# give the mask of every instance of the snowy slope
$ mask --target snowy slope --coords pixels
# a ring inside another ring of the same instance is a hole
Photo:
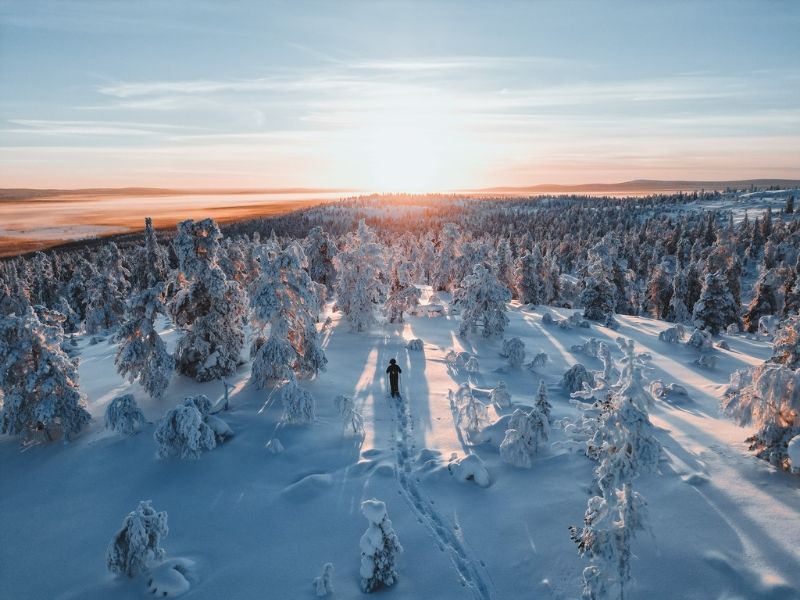
[[[280,425],[281,408],[269,391],[248,386],[249,364],[232,377],[231,410],[221,415],[235,431],[234,438],[196,460],[157,459],[152,425],[129,439],[102,430],[103,409],[115,395],[131,391],[151,422],[186,396],[203,392],[214,400],[223,394],[220,382],[199,384],[176,375],[162,403],[153,402],[137,387],[122,382],[113,368],[114,344],[81,342],[81,383],[95,418],[89,430],[71,444],[38,445],[21,451],[17,438],[1,438],[0,571],[4,598],[147,598],[147,578],[121,581],[105,570],[105,549],[124,517],[143,498],[170,515],[166,557],[184,559],[191,588],[185,599],[313,598],[312,580],[327,562],[334,563],[335,598],[360,597],[358,540],[368,524],[359,511],[362,499],[383,499],[405,552],[399,559],[399,582],[387,593],[396,598],[578,598],[583,566],[566,528],[581,523],[594,464],[581,454],[559,448],[564,435],[554,426],[550,440],[556,447],[536,457],[530,471],[506,465],[491,445],[470,446],[456,427],[447,394],[464,381],[449,371],[443,357],[451,348],[476,354],[481,371],[471,378],[477,387],[490,388],[503,378],[515,402],[531,404],[541,377],[546,381],[556,420],[577,413],[558,383],[564,371],[577,361],[599,370],[599,360],[569,351],[590,337],[612,342],[619,335],[635,340],[639,351],[652,353],[650,378],[685,385],[691,401],[677,406],[658,400],[650,415],[665,450],[659,473],[638,479],[635,486],[648,499],[651,533],[636,538],[632,597],[654,599],[799,598],[800,480],[748,455],[743,439],[749,434],[717,414],[717,403],[732,370],[761,362],[770,352],[767,343],[742,335],[722,336],[730,345],[714,371],[694,366],[695,351],[683,345],[669,345],[657,340],[666,323],[638,317],[619,316],[620,328],[562,329],[541,323],[542,312],[565,316],[571,311],[547,308],[533,310],[513,304],[507,334],[524,340],[529,358],[542,349],[551,360],[536,372],[509,368],[499,354],[501,341],[457,337],[457,317],[409,317],[406,324],[381,326],[363,334],[352,333],[336,312],[324,337],[329,370],[304,386],[317,398],[317,421],[306,428]],[[447,466],[452,457],[476,453],[488,467],[491,483],[487,488],[453,478]],[[338,393],[353,396],[365,419],[364,437],[345,432],[332,400]],[[386,364],[394,356],[403,370],[401,401],[387,398]],[[264,446],[270,439],[279,438],[285,452],[273,455]],[[405,350],[406,340],[422,338],[424,351]],[[171,350],[175,332],[166,333]]]

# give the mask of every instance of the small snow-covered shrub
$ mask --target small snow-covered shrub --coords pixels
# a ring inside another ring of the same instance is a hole
[[[582,344],[578,345],[574,345],[570,347],[571,352],[582,353],[590,357],[597,357],[599,349],[601,342],[595,338],[591,337]]]
[[[531,457],[538,453],[541,444],[548,439],[549,426],[547,417],[535,407],[527,411],[520,409],[515,410],[509,422],[505,437],[500,447],[500,453],[503,460],[517,467],[527,468],[531,467]]]
[[[518,368],[523,364],[525,356],[525,347],[523,342],[519,338],[515,337],[503,341],[501,356],[506,357],[511,367]]]
[[[470,454],[462,458],[449,462],[448,469],[459,481],[466,482],[473,482],[482,487],[488,487],[490,484],[489,472],[481,459],[475,454]]]
[[[652,396],[656,398],[673,402],[682,399],[688,399],[688,392],[686,388],[676,383],[664,384],[663,380],[657,379],[650,384],[649,391]]]
[[[282,420],[287,423],[292,424],[306,424],[312,422],[315,416],[315,402],[313,396],[307,391],[300,387],[294,377],[290,377],[281,387],[278,393],[284,408]]]
[[[570,392],[577,392],[583,389],[585,384],[590,388],[594,387],[595,383],[595,378],[581,363],[577,363],[566,371],[561,380],[561,386]]]
[[[406,344],[406,349],[413,351],[422,351],[424,347],[424,344],[422,340],[418,338],[410,339]]]
[[[364,592],[371,592],[380,587],[384,586],[388,587],[393,585],[397,578],[396,565],[397,557],[403,550],[398,538],[392,527],[391,521],[388,517],[385,503],[376,499],[363,501],[361,507],[362,513],[369,522],[369,526],[360,539],[361,559],[360,573],[361,577],[361,587]]]
[[[534,406],[538,411],[544,415],[550,425],[552,420],[550,415],[551,415],[552,406],[548,400],[547,387],[543,379],[540,381]]]
[[[140,431],[146,422],[143,413],[139,408],[133,395],[130,393],[114,398],[109,404],[106,410],[105,417],[105,427],[123,435],[132,435]]]
[[[541,319],[543,324],[547,325],[551,325],[555,323],[555,321],[552,316],[551,314],[547,312],[543,314]]]
[[[451,407],[456,413],[456,425],[464,429],[470,437],[476,435],[489,423],[487,409],[485,405],[475,397],[469,385],[462,385],[457,392],[453,393],[451,389],[449,393]]]
[[[575,327],[584,328],[590,328],[590,323],[577,312],[573,312],[567,319],[568,325]],[[609,326],[607,319],[606,321],[606,326]]]
[[[726,340],[721,340],[715,346],[719,349],[726,350],[730,350],[730,347]]]
[[[740,333],[740,328],[738,324],[734,323],[732,323],[726,327],[726,333],[730,335],[734,335]]]
[[[491,389],[490,396],[491,402],[500,407],[508,407],[511,403],[511,396],[506,387],[505,381],[500,380],[495,388]]]
[[[363,433],[363,417],[358,411],[352,398],[344,395],[338,395],[334,400],[335,405],[343,420],[345,429],[349,425],[352,429],[354,433],[358,434]]]
[[[332,563],[327,563],[323,566],[321,574],[314,579],[313,584],[316,597],[326,597],[333,593],[334,589],[332,580],[333,576],[334,568]]]
[[[543,367],[547,364],[549,358],[546,352],[541,351],[536,354],[531,362],[527,365],[529,369],[534,370],[532,369]]]
[[[704,351],[712,348],[713,347],[711,334],[707,331],[695,328],[686,344],[700,351]]]
[[[461,371],[466,369],[466,363],[473,357],[467,352],[457,352],[454,350],[449,350],[445,356],[445,361],[449,369],[455,373],[459,373]]]
[[[158,445],[158,454],[161,458],[173,455],[178,455],[182,458],[198,458],[202,451],[216,448],[216,438],[213,430],[206,424],[203,416],[194,404],[189,403],[177,406],[169,410],[158,424],[154,433],[154,438]]]
[[[124,520],[122,528],[117,532],[107,550],[106,559],[107,567],[112,573],[121,574],[131,577],[147,570],[147,561],[152,560],[161,560],[166,553],[160,546],[161,539],[168,535],[167,518],[167,513],[154,511],[149,500],[140,502],[137,509],[127,515]]]
[[[663,342],[668,343],[678,343],[685,337],[685,328],[680,323],[664,330],[659,333],[658,339]]]
[[[480,369],[479,362],[476,356],[473,355],[469,357],[464,365],[465,370],[470,373],[477,373]]]
[[[718,362],[718,356],[713,354],[701,354],[698,358],[693,361],[693,365],[694,364],[703,368],[714,370]]]

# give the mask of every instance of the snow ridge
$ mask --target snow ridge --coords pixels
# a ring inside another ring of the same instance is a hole
[[[428,528],[442,551],[447,552],[462,585],[471,591],[473,597],[477,600],[491,600],[493,597],[488,575],[480,561],[471,558],[453,530],[433,507],[431,502],[417,486],[412,473],[413,460],[412,456],[415,450],[413,420],[407,399],[403,396],[392,400],[395,409],[394,430],[396,461],[396,476],[402,492],[411,509],[422,523]]]

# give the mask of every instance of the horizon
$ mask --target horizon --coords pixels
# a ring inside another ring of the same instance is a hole
[[[642,5],[621,2],[505,3],[500,6],[452,3],[237,3],[233,8],[206,3],[103,3],[43,1],[0,4],[0,83],[5,91],[0,106],[0,166],[3,188],[316,188],[379,192],[430,192],[553,185],[614,184],[633,180],[722,181],[753,179],[800,179],[800,75],[799,4],[775,2],[709,2]]]

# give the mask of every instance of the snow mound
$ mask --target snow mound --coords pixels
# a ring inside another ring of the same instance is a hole
[[[194,563],[186,559],[169,559],[148,572],[147,583],[147,591],[153,596],[162,598],[166,597],[171,598],[177,597],[188,592],[191,586],[190,581],[190,574]]]
[[[691,473],[681,477],[681,480],[686,483],[693,486],[699,486],[708,483],[709,479],[707,476],[701,473]]]
[[[272,454],[279,454],[284,451],[284,447],[278,438],[271,438],[265,445],[266,450]]]
[[[481,459],[476,454],[471,454],[459,459],[452,461],[448,467],[450,471],[459,481],[466,482],[472,481],[482,487],[488,487],[490,484],[489,472]]]
[[[717,551],[707,551],[704,555],[704,560],[723,575],[730,586],[730,594],[723,594],[719,597],[730,598],[757,598],[761,600],[800,600],[800,591],[783,581],[775,581],[775,577],[765,576],[747,568],[741,559],[734,558]]]
[[[508,427],[508,423],[512,415],[508,414],[500,417],[498,420],[482,429],[477,439],[480,443],[490,445],[497,449],[498,449],[505,436],[505,432]]]
[[[327,473],[310,474],[284,489],[280,494],[286,499],[297,502],[304,502],[322,494],[333,486],[333,478],[331,474]]]

